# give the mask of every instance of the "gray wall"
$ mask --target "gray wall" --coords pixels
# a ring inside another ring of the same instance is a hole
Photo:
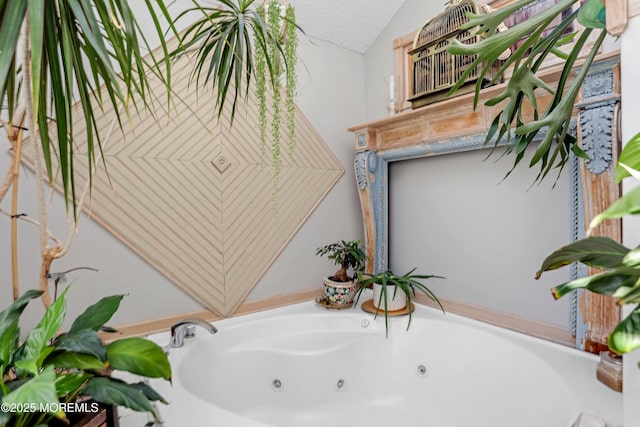
[[[546,254],[569,241],[569,204],[566,173],[556,189],[550,190],[550,183],[529,189],[536,174],[531,171],[524,170],[499,183],[510,167],[510,159],[494,165],[494,159],[483,162],[486,152],[478,152],[434,157],[390,164],[390,267],[401,273],[417,265],[420,271],[446,276],[447,280],[430,283],[441,296],[493,309],[560,325],[568,324],[568,300],[554,301],[549,291],[551,285],[567,279],[567,272],[546,274],[541,281],[533,281],[533,276]],[[408,0],[365,55],[366,109],[367,122],[387,115],[388,89],[387,77],[393,73],[393,40],[418,29],[428,20],[444,10],[442,3]]]
[[[389,86],[388,79],[394,72],[394,59],[392,45],[394,40],[418,29],[428,20],[443,11],[446,2],[436,1],[406,0],[403,6],[396,14],[391,21],[367,51],[364,56],[366,92],[366,121],[374,120],[388,115],[386,108],[389,101]]]
[[[469,152],[391,163],[389,176],[390,224],[390,267],[401,274],[417,266],[421,273],[445,276],[447,280],[431,280],[428,286],[442,297],[560,325],[568,325],[568,299],[554,301],[549,291],[550,286],[568,280],[568,269],[546,274],[538,281],[534,280],[534,274],[546,255],[569,241],[569,205],[567,176],[560,180],[553,191],[548,183],[530,188],[536,172],[525,168],[517,171],[506,180],[501,182],[510,159],[494,164],[493,160],[483,162],[488,150]]]

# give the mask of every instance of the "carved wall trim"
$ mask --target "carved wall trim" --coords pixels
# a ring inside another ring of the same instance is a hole
[[[620,69],[619,58],[611,58],[592,65],[583,85],[577,105],[579,112],[579,137],[581,146],[590,158],[580,163],[581,190],[584,203],[584,223],[585,229],[595,216],[603,211],[620,197],[620,189],[614,178],[619,146],[617,127],[617,115],[620,99]],[[607,348],[607,339],[610,332],[620,322],[620,309],[614,298],[582,291],[578,292],[578,316],[579,328],[576,340],[577,347],[596,353]],[[620,220],[609,220],[599,226],[594,234],[608,237],[621,242],[622,232]],[[592,269],[588,269],[588,274],[597,273]]]
[[[367,179],[367,158],[368,152],[361,152],[356,154],[354,164],[357,182],[359,190],[365,190],[368,184]]]

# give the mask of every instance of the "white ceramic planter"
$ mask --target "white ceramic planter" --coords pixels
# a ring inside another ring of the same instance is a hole
[[[356,283],[350,282],[338,282],[331,280],[325,276],[324,283],[325,299],[331,304],[338,306],[350,304],[352,303],[357,287]]]
[[[386,307],[387,311],[395,311],[404,309],[407,305],[406,294],[399,289],[393,299],[394,287],[390,285],[387,289],[386,296],[387,302]],[[382,290],[383,285],[374,282],[373,287],[373,303],[374,307],[384,310],[385,309],[384,298],[381,301],[380,297]]]

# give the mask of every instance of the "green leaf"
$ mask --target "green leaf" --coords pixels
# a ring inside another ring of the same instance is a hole
[[[31,45],[31,65],[33,108],[32,113],[36,116],[39,109],[39,103],[41,99],[40,90],[42,86],[43,57],[44,37],[44,0],[28,0],[29,18],[29,34]]]
[[[620,198],[616,201],[608,208],[593,219],[589,227],[591,231],[603,221],[607,219],[613,219],[620,218],[626,215],[635,215],[640,214],[640,187],[636,187]]]
[[[60,352],[56,352],[46,359],[45,364],[53,366],[57,368],[87,370],[97,370],[105,368],[107,364],[94,356],[87,354],[77,353],[69,351],[64,351]]]
[[[49,340],[53,337],[61,326],[66,313],[66,304],[65,297],[66,293],[69,288],[67,288],[58,298],[55,302],[48,307],[43,317],[35,328],[30,331],[21,349],[21,358],[24,362],[31,361],[21,366],[30,366],[32,370],[35,362],[35,368],[39,368],[38,360],[43,360],[42,355],[46,348]],[[35,371],[30,371],[35,374]]]
[[[633,267],[638,266],[640,265],[640,246],[639,246],[634,249],[628,252],[626,256],[624,257],[623,262],[624,265]]]
[[[49,366],[43,370],[40,374],[35,376],[10,393],[4,396],[2,400],[4,403],[27,404],[25,405],[35,404],[39,406],[58,402],[55,384],[56,377],[53,367]],[[57,412],[56,416],[60,418],[64,417],[64,412]]]
[[[8,328],[10,328],[13,323],[17,321],[31,299],[39,298],[42,294],[42,291],[38,290],[30,290],[26,292],[4,310],[0,314],[0,335],[4,335]]]
[[[69,331],[70,333],[84,329],[90,329],[96,331],[100,330],[111,318],[118,309],[124,295],[115,295],[103,298],[96,303],[90,306],[80,315],[75,319]]]
[[[552,289],[552,294],[556,300],[576,289],[583,288],[595,293],[610,296],[622,296],[630,289],[634,286],[640,276],[640,269],[628,267],[623,267],[613,270],[574,280],[557,286]]]
[[[0,63],[0,80],[3,88],[5,87],[11,67],[11,60],[15,54],[20,36],[20,30],[26,14],[27,6],[27,1],[8,1],[0,11],[2,14],[0,27],[2,30],[0,33],[0,55],[3,59]]]
[[[18,346],[20,332],[18,322],[17,320],[9,326],[0,337],[0,377],[2,377],[6,367],[10,365],[12,361],[12,357]]]
[[[619,289],[616,295],[619,299],[618,303],[621,305],[628,304],[636,304],[640,303],[640,281],[636,281],[632,287],[627,287]]]
[[[608,343],[610,348],[617,353],[622,354],[632,351],[640,347],[640,305],[639,305],[621,322],[620,322],[612,332],[609,337]]]
[[[81,388],[87,381],[94,376],[83,372],[78,372],[76,373],[66,373],[57,377],[55,381],[56,391],[59,397],[73,397],[77,395]]]
[[[616,167],[615,176],[616,182],[620,182],[622,179],[630,176],[629,168],[636,171],[640,171],[640,133],[638,133],[627,142],[620,154],[618,159],[618,163]]]
[[[159,401],[165,404],[169,403],[156,391],[145,382],[140,382],[138,383],[130,384],[131,387],[141,390],[148,400],[155,401]]]
[[[560,1],[504,31],[498,32],[498,27],[504,19],[520,7],[525,6],[532,1],[525,0],[503,7],[487,15],[471,15],[465,27],[481,36],[478,42],[468,44],[453,40],[446,50],[455,55],[465,55],[474,60],[449,91],[449,95],[466,82],[471,73],[478,75],[473,106],[477,106],[480,93],[487,76],[491,76],[491,83],[497,83],[506,79],[503,92],[488,101],[487,105],[495,105],[504,100],[486,138],[487,143],[497,134],[496,144],[504,137],[510,142],[512,131],[517,135],[504,154],[516,156],[509,175],[520,163],[524,156],[524,151],[532,146],[531,142],[540,138],[540,132],[545,132],[532,157],[529,167],[538,165],[540,172],[534,181],[540,182],[552,171],[557,171],[558,177],[570,158],[571,151],[582,157],[586,154],[577,146],[577,139],[571,134],[573,114],[577,96],[591,64],[605,39],[606,31],[600,30],[600,34],[595,43],[589,44],[590,27],[581,32],[568,54],[560,54],[559,47],[573,39],[573,35],[567,35],[579,14],[578,10],[572,11],[577,0]],[[539,111],[534,90],[541,88],[549,89],[536,75],[548,56],[559,54],[565,63],[556,87],[549,91],[554,96],[544,111]],[[505,62],[496,61],[497,57],[516,42],[522,40],[521,44]],[[585,47],[590,51],[577,74],[574,68]],[[525,123],[524,118],[530,114],[534,117],[531,121]],[[511,70],[511,78],[505,79],[506,70]],[[499,132],[495,124],[498,117]],[[501,66],[495,71],[496,64]]]
[[[606,10],[601,0],[586,0],[580,7],[577,20],[580,24],[587,28],[603,29],[606,28]]]
[[[106,361],[106,350],[100,338],[94,330],[86,329],[83,330],[62,334],[56,338],[53,344],[57,350],[71,351],[72,352],[81,353],[94,356],[102,361]]]
[[[149,412],[155,416],[155,412],[149,401],[140,389],[119,381],[106,377],[94,377],[88,381],[86,385],[82,390],[82,394],[91,396],[95,400],[110,405],[126,407],[136,411]]]
[[[43,364],[45,359],[53,352],[54,348],[49,346],[43,349],[35,358],[23,358],[24,351],[24,347],[22,347],[18,350],[16,358],[14,362],[14,366],[18,372],[17,371],[18,375],[24,375],[24,371],[25,372],[33,374],[38,372],[40,368]]]
[[[107,346],[107,358],[110,365],[115,369],[126,371],[151,378],[163,378],[169,380],[171,379],[171,368],[166,354],[158,345],[146,339],[137,337],[131,337],[118,340],[113,342]]]
[[[589,266],[607,269],[615,268],[621,266],[624,258],[630,250],[624,246],[607,237],[596,236],[592,236],[569,244],[555,251],[545,259],[535,277],[539,279],[543,272],[557,269],[574,262],[581,262]]]

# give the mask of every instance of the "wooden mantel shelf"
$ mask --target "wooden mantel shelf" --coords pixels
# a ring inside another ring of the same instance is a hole
[[[440,143],[450,138],[483,133],[487,131],[494,117],[501,110],[503,103],[493,107],[484,106],[485,102],[501,93],[507,84],[503,83],[486,88],[481,91],[476,110],[473,110],[473,92],[451,98],[415,109],[402,112],[377,120],[349,128],[349,131],[354,132],[357,138],[356,151],[372,150],[377,152],[408,147],[424,143]],[[549,86],[556,87],[561,71],[561,66],[557,65],[548,68],[539,75]],[[536,92],[539,108],[544,109],[551,99],[546,91],[540,89]],[[619,56],[619,51],[598,55],[594,62],[597,63]],[[527,112],[527,120],[532,119],[531,112]],[[578,62],[578,68],[582,62]]]

